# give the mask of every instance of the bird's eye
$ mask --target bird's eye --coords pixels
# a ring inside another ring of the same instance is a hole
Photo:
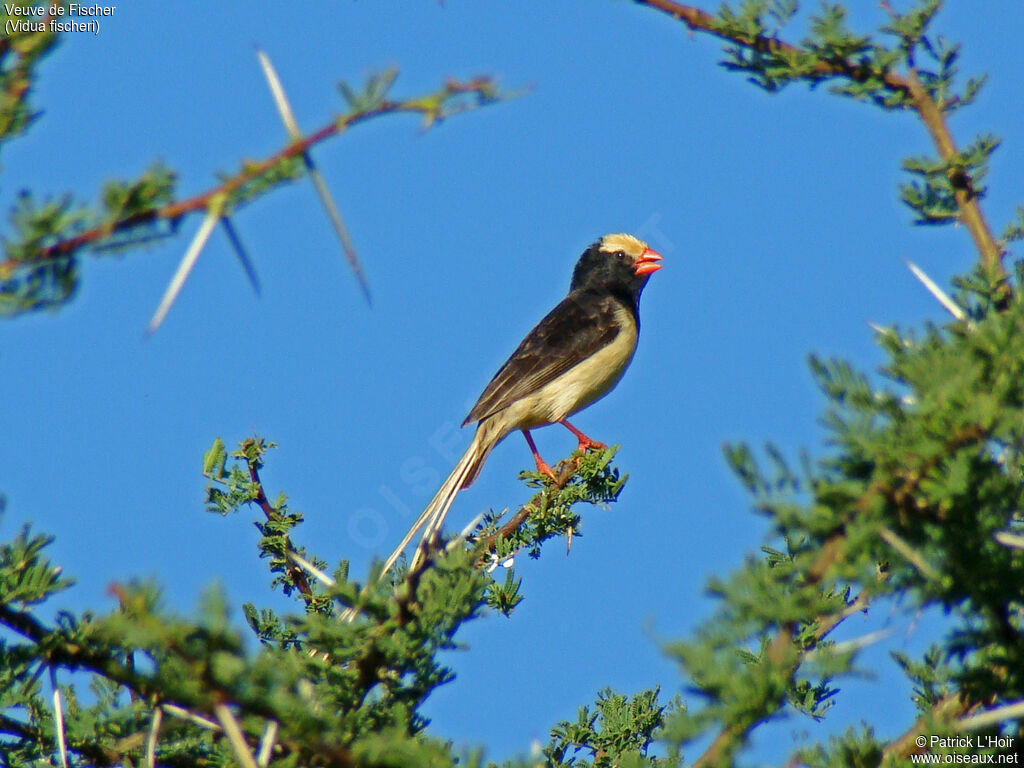
[[[621,250],[620,250],[615,253],[615,257],[621,258],[625,258],[625,252]]]

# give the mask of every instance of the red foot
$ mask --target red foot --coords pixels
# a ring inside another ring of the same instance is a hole
[[[600,450],[607,448],[606,444],[593,440],[573,426],[566,420],[562,420],[560,423],[572,432],[578,438],[578,450],[584,452],[591,449]]]
[[[530,448],[534,458],[538,472],[545,475],[554,481],[557,476],[551,467],[543,459],[540,455],[532,438],[528,430],[522,430],[524,436]]]
[[[553,480],[557,479],[556,473],[554,471],[543,459],[535,455],[535,459],[538,472],[545,475]]]

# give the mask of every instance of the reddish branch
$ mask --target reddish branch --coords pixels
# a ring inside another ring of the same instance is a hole
[[[479,545],[484,552],[493,553],[497,541],[502,538],[506,538],[522,526],[534,511],[541,508],[541,500],[545,495],[550,500],[567,485],[577,473],[581,460],[579,456],[560,462],[560,470],[555,480],[540,493],[536,494],[530,501],[525,504],[507,521],[494,533],[479,540]]]
[[[201,194],[128,217],[114,223],[106,223],[42,249],[30,261],[6,260],[0,263],[0,275],[11,274],[18,268],[27,264],[46,261],[66,256],[87,245],[104,240],[114,233],[157,220],[177,221],[187,214],[207,209],[215,197],[224,197],[228,199],[245,184],[260,177],[287,159],[300,157],[315,145],[356,125],[386,114],[401,113],[415,113],[424,115],[431,123],[443,117],[444,102],[457,95],[474,94],[485,99],[494,98],[494,85],[490,78],[478,77],[465,82],[449,80],[441,91],[428,96],[402,101],[383,100],[375,107],[340,116],[318,130],[291,144],[261,162],[247,163],[243,171]]]
[[[784,59],[804,55],[800,48],[770,37],[733,35],[722,31],[720,22],[715,16],[695,7],[667,0],[635,0],[640,4],[662,11],[685,23],[691,30],[707,33],[749,49]],[[882,80],[890,90],[906,94],[926,127],[940,157],[947,162],[956,161],[959,153],[941,110],[922,85],[914,69],[910,68],[906,76],[890,71],[885,72]],[[963,173],[950,177],[961,220],[969,232],[980,255],[982,264],[991,278],[999,281],[1006,277],[1002,263],[1002,252],[981,210],[970,180]],[[824,77],[844,77],[859,82],[878,75],[874,71],[868,70],[849,60],[819,61],[814,66],[815,73]]]
[[[257,495],[254,501],[260,508],[269,522],[280,515],[270,502],[265,493],[264,488],[259,476],[257,462],[247,458],[247,462],[250,478],[257,488]],[[294,562],[288,559],[287,570],[289,577],[307,601],[313,598],[313,592],[305,572]],[[287,550],[291,551],[290,539],[285,535],[285,545]]]

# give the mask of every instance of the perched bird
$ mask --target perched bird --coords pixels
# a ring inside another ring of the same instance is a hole
[[[512,431],[521,430],[534,457],[538,471],[554,478],[554,471],[539,455],[529,429],[560,422],[577,437],[580,450],[605,447],[571,425],[566,419],[608,393],[618,382],[634,356],[640,327],[638,312],[640,295],[651,273],[661,268],[662,256],[629,234],[608,234],[587,248],[575,266],[568,295],[529,333],[488,384],[462,425],[477,422],[476,432],[468,449],[384,566],[387,572],[421,528],[425,531],[413,562],[415,566],[440,528],[457,492],[473,482],[492,449]]]

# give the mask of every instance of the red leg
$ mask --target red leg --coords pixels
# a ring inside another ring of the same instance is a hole
[[[605,444],[593,440],[572,425],[567,420],[563,420],[559,422],[573,433],[578,438],[578,449],[582,452],[591,449],[595,449],[599,450],[607,448]]]
[[[531,436],[529,431],[524,429],[522,432],[530,448],[536,463],[538,472],[547,476],[554,480],[557,476],[552,469],[541,457]]]

